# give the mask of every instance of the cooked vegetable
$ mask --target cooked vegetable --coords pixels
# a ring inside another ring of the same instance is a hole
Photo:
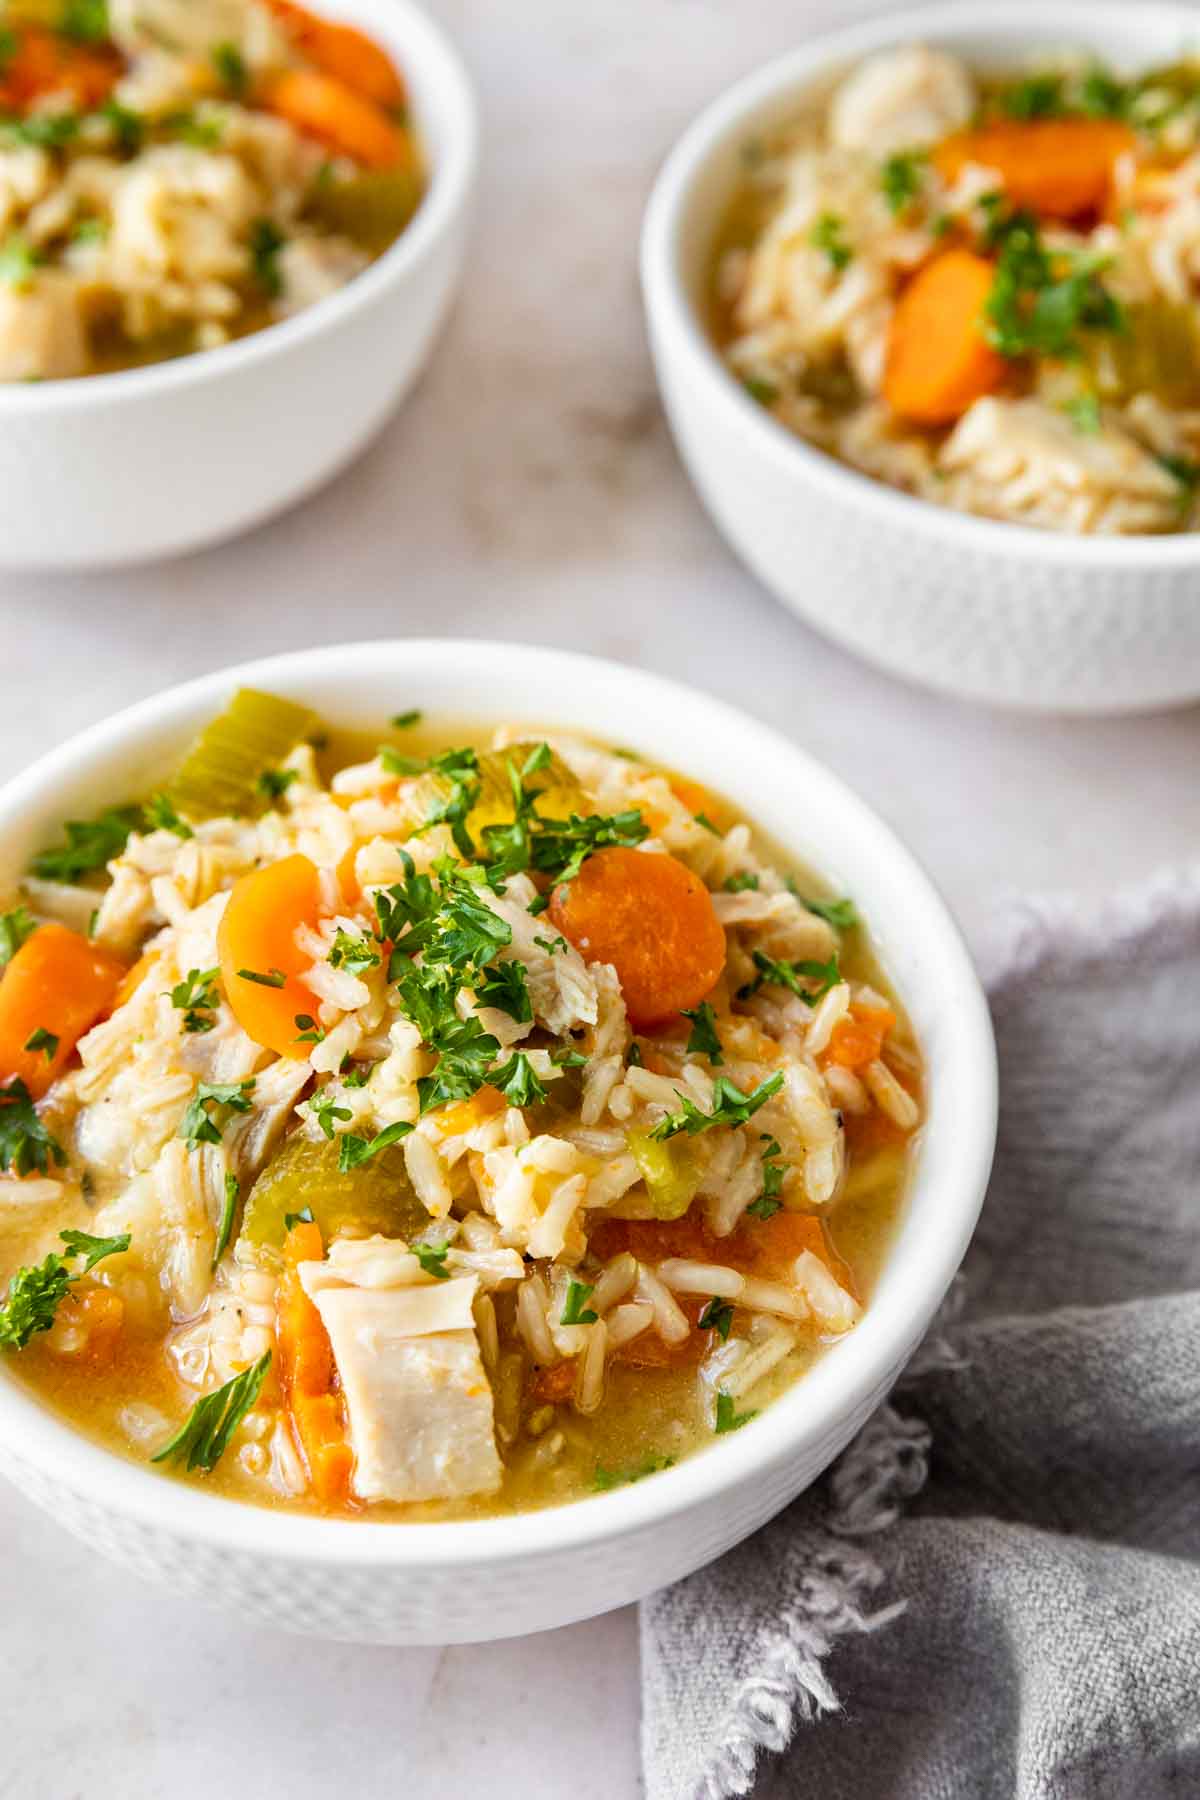
[[[298,50],[319,68],[381,107],[394,110],[403,106],[406,97],[404,85],[386,53],[374,41],[352,26],[329,21],[288,0],[268,0]]]
[[[353,1455],[347,1439],[340,1398],[335,1390],[335,1368],[329,1338],[317,1309],[304,1290],[297,1273],[300,1263],[324,1259],[322,1230],[313,1222],[295,1222],[288,1231],[284,1243],[284,1272],[280,1282],[277,1307],[280,1382],[284,1398],[292,1417],[316,1498],[325,1504],[346,1499],[353,1467]]]
[[[705,1160],[688,1141],[659,1142],[646,1131],[632,1130],[627,1133],[627,1145],[638,1166],[647,1194],[651,1211],[656,1219],[671,1220],[681,1217],[688,1209],[703,1178]]]
[[[738,1429],[758,1416],[757,1409],[751,1409],[739,1414],[736,1410],[734,1399],[728,1392],[722,1390],[716,1395],[715,1432],[721,1434]]]
[[[717,1077],[713,1087],[713,1110],[706,1114],[681,1092],[682,1111],[663,1117],[650,1133],[654,1141],[668,1140],[680,1133],[694,1135],[718,1126],[739,1126],[746,1123],[783,1085],[784,1077],[782,1071],[765,1078],[747,1095],[725,1076]]]
[[[318,1000],[298,976],[312,961],[295,943],[295,934],[302,925],[315,927],[320,916],[321,896],[319,872],[309,859],[297,853],[243,876],[234,886],[218,930],[218,949],[222,983],[229,1004],[242,1028],[256,1042],[285,1056],[304,1055],[304,1047],[298,1043],[297,1015],[317,1012]]]
[[[19,1076],[35,1099],[45,1093],[69,1060],[79,1039],[112,1008],[126,971],[124,964],[83,937],[61,925],[52,923],[41,926],[23,943],[0,976],[0,1076]],[[55,1041],[48,1055],[50,1037]]]
[[[264,772],[275,768],[285,756],[318,727],[318,718],[310,709],[288,700],[251,689],[239,689],[226,710],[202,730],[168,787],[173,804],[191,819],[258,811],[263,799],[257,783]]]
[[[904,290],[895,307],[889,331],[883,394],[893,413],[919,424],[941,425],[953,422],[977,399],[996,390],[1005,378],[1005,363],[986,339],[986,309],[995,276],[991,262],[965,249],[955,248],[940,252],[921,269]]]
[[[67,820],[64,826],[65,844],[38,854],[32,861],[32,872],[41,879],[69,883],[104,866],[123,851],[131,833],[142,828],[145,820],[141,808],[125,806],[109,809],[91,821]]]
[[[300,67],[281,72],[263,85],[259,97],[264,108],[286,119],[302,132],[326,144],[333,151],[353,157],[370,168],[393,168],[416,163],[415,147],[407,131],[393,123],[384,110],[332,76]]]
[[[827,1061],[852,1070],[863,1067],[879,1058],[886,1037],[897,1021],[895,1012],[888,1007],[874,1008],[853,1002],[847,1014],[835,1026],[831,1034],[825,1057]]]
[[[121,71],[120,59],[109,49],[94,48],[32,24],[14,31],[14,48],[0,71],[0,110],[23,115],[43,95],[65,95],[80,110],[97,109],[107,99]]]
[[[703,1000],[718,980],[725,962],[725,936],[703,882],[674,857],[615,846],[599,850],[585,862],[570,884],[557,886],[551,898],[548,916],[589,962],[611,963],[617,969],[631,1022],[636,1029],[645,1028]]]
[[[272,1359],[272,1352],[267,1351],[259,1361],[197,1402],[181,1426],[150,1460],[155,1463],[171,1460],[185,1462],[187,1470],[211,1472],[227,1449],[238,1427],[257,1399]]]
[[[1107,197],[1117,159],[1135,146],[1133,134],[1125,124],[1109,119],[1036,119],[1025,121],[997,121],[946,138],[933,152],[933,162],[945,181],[952,184],[968,163],[996,171],[1007,197],[1014,207],[1027,207],[1041,217],[1067,220],[1101,209]]]
[[[307,206],[307,214],[324,229],[349,236],[377,253],[386,248],[410,222],[422,198],[423,184],[421,168],[414,160],[398,167],[368,171],[345,179],[333,176],[317,185]]]
[[[62,1146],[49,1132],[36,1111],[30,1091],[21,1077],[13,1077],[9,1082],[0,1084],[0,1173],[8,1172],[19,1178],[35,1172],[45,1174],[53,1163],[63,1165],[66,1159]]]
[[[255,1181],[246,1199],[241,1233],[252,1243],[278,1245],[284,1241],[286,1216],[308,1210],[326,1241],[345,1230],[408,1239],[430,1223],[409,1179],[402,1149],[388,1145],[368,1160],[349,1169],[339,1166],[339,1139],[315,1141],[293,1132]]]

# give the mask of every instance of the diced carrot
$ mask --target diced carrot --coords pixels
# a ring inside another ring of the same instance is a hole
[[[300,1263],[322,1259],[324,1253],[320,1228],[302,1221],[292,1226],[284,1242],[284,1271],[280,1281],[277,1305],[278,1362],[281,1390],[293,1420],[316,1498],[326,1504],[347,1499],[354,1456],[346,1437],[340,1397],[335,1390],[336,1371],[332,1351],[319,1311],[304,1290],[297,1271]]]
[[[35,1098],[44,1094],[69,1060],[79,1039],[113,1006],[126,971],[124,963],[60,924],[45,924],[31,935],[12,958],[0,980],[0,1077],[20,1077]]]
[[[245,875],[234,886],[218,929],[218,956],[224,990],[238,1023],[255,1042],[286,1056],[304,1056],[306,1047],[298,1042],[297,1014],[314,1014],[319,1003],[298,975],[312,960],[295,945],[295,932],[302,925],[316,926],[320,910],[320,881],[317,869],[309,859],[297,853]]]
[[[833,1247],[825,1223],[817,1216],[784,1209],[765,1220],[743,1221],[728,1242],[730,1249],[719,1259],[732,1262],[747,1272],[773,1279],[788,1279],[792,1265],[804,1251],[810,1251],[822,1261],[840,1285],[857,1298],[852,1271]]]
[[[668,778],[668,784],[673,794],[694,814],[700,813],[713,805],[712,797],[704,787],[686,777],[673,775]]]
[[[416,155],[409,134],[391,120],[381,108],[332,76],[304,69],[290,69],[279,74],[266,83],[259,97],[264,108],[286,119],[301,132],[371,168],[394,168]]]
[[[97,1362],[112,1360],[124,1323],[124,1304],[120,1296],[105,1286],[81,1284],[72,1288],[59,1304],[50,1346],[59,1354],[84,1357]],[[59,1347],[54,1340],[61,1335],[69,1347]]]
[[[725,936],[704,883],[682,863],[671,856],[612,846],[589,857],[574,880],[553,890],[548,912],[552,922],[589,962],[611,963],[617,970],[631,1022],[638,1028],[648,1027],[698,1003],[712,990],[723,969],[726,951]]]
[[[703,1261],[720,1260],[720,1249],[723,1242],[711,1233],[702,1219],[693,1212],[671,1221],[603,1219],[590,1234],[589,1249],[605,1261],[624,1252],[631,1252],[638,1261],[652,1265],[669,1258]]]
[[[709,1346],[708,1334],[699,1330],[698,1322],[706,1304],[703,1297],[676,1294],[676,1302],[687,1317],[691,1329],[687,1337],[676,1343],[668,1343],[653,1328],[649,1328],[619,1347],[613,1354],[612,1361],[640,1369],[691,1367],[698,1363]]]
[[[896,1014],[889,1008],[875,1008],[852,1003],[848,1011],[833,1029],[826,1052],[821,1060],[851,1070],[859,1069],[879,1058],[886,1037],[896,1023]]]
[[[373,39],[354,27],[325,20],[289,0],[269,0],[272,9],[279,17],[292,41],[305,57],[326,74],[332,76],[379,106],[390,108],[402,106],[406,98],[404,85],[386,52]]]
[[[1005,379],[1006,363],[985,339],[985,306],[993,283],[993,264],[965,249],[955,248],[941,252],[923,266],[900,295],[890,324],[883,387],[884,398],[894,414],[924,425],[942,425],[955,421],[975,400],[997,389]]]
[[[1011,203],[1053,219],[1070,219],[1102,209],[1110,190],[1115,162],[1135,145],[1132,131],[1115,120],[1069,118],[995,122],[949,136],[933,151],[934,164],[944,180],[952,184],[968,162],[995,170]]]
[[[574,1390],[577,1358],[569,1358],[547,1367],[535,1368],[529,1378],[527,1388],[530,1397],[540,1403],[559,1404],[570,1398]]]
[[[469,1099],[451,1104],[433,1114],[433,1118],[441,1131],[447,1134],[457,1134],[471,1130],[506,1107],[507,1103],[504,1095],[493,1086],[485,1085]]]
[[[15,46],[0,75],[0,110],[23,113],[42,96],[64,94],[81,110],[92,110],[101,106],[110,94],[121,72],[121,62],[114,52],[76,43],[63,35],[31,25],[15,32]]]

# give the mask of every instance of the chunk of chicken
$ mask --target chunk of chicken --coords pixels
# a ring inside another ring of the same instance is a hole
[[[109,0],[110,31],[116,45],[130,55],[160,49],[207,62],[218,46],[228,46],[237,52],[249,71],[256,73],[287,61],[287,42],[269,11],[256,0]]]
[[[289,316],[310,306],[340,290],[365,268],[369,260],[365,253],[345,238],[300,237],[291,239],[280,253],[278,267],[282,288],[281,312]]]
[[[954,57],[916,44],[878,55],[861,64],[836,90],[830,106],[830,140],[838,147],[864,149],[881,158],[897,151],[930,145],[968,122],[975,108],[975,89],[967,68]]]
[[[479,1353],[472,1308],[478,1284],[474,1276],[438,1281],[414,1275],[417,1265],[399,1246],[380,1241],[378,1255],[360,1253],[353,1258],[300,1265],[300,1277],[328,1332],[347,1409],[350,1437],[356,1460],[354,1490],[366,1502],[407,1502],[494,1492],[503,1475],[494,1439],[492,1392]]]
[[[0,285],[0,382],[63,379],[83,374],[87,366],[88,354],[76,283],[68,274],[43,269],[26,285]]]
[[[1116,420],[1106,416],[1096,432],[1081,432],[1065,414],[1034,398],[1010,399],[988,397],[973,404],[942,448],[938,463],[949,478],[946,495],[954,504],[992,516],[1052,529],[1132,534],[1172,528],[1178,517],[1179,485],[1160,462]]]

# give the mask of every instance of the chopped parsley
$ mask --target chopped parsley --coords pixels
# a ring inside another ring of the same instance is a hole
[[[195,1095],[185,1111],[177,1135],[185,1141],[189,1150],[195,1150],[202,1144],[221,1144],[222,1131],[229,1114],[251,1111],[251,1097],[254,1087],[254,1078],[250,1077],[241,1082],[229,1084],[199,1084]],[[212,1108],[216,1109],[217,1117],[213,1116]]]
[[[881,185],[885,199],[892,214],[897,217],[906,211],[918,197],[922,187],[924,166],[927,159],[924,152],[896,152],[886,158],[881,169]]]
[[[1075,396],[1064,404],[1063,410],[1076,430],[1084,435],[1097,435],[1101,429],[1102,419],[1100,398],[1095,392],[1087,391]]]
[[[784,1074],[780,1071],[762,1081],[748,1094],[742,1093],[728,1077],[718,1077],[713,1085],[713,1112],[706,1114],[680,1092],[682,1112],[666,1115],[648,1134],[653,1141],[666,1141],[680,1133],[695,1135],[717,1126],[738,1126],[747,1122],[783,1085]]]
[[[264,972],[243,968],[237,970],[237,977],[257,985],[275,989],[284,989],[288,978],[284,971],[273,966]]]
[[[449,1280],[449,1271],[445,1266],[448,1248],[446,1241],[437,1246],[414,1241],[409,1247],[411,1252],[417,1259],[424,1273],[438,1280]]]
[[[80,121],[77,113],[66,111],[49,113],[34,113],[20,119],[3,121],[3,131],[10,141],[48,150],[57,150],[72,142],[78,134]]]
[[[739,871],[727,877],[723,885],[725,892],[736,893],[744,891],[758,890],[760,886],[760,879],[758,875],[750,871]]]
[[[189,1472],[199,1469],[210,1473],[227,1449],[240,1423],[256,1402],[272,1359],[269,1349],[257,1362],[197,1402],[182,1425],[150,1460],[155,1463],[166,1461],[185,1462]]]
[[[270,219],[260,217],[252,224],[249,243],[249,252],[253,277],[261,289],[271,298],[279,298],[283,288],[283,279],[278,264],[279,255],[286,245],[287,239]]]
[[[31,283],[37,268],[44,259],[42,255],[21,232],[12,232],[0,246],[0,281],[14,288],[26,287]]]
[[[343,1134],[339,1139],[338,1171],[345,1173],[369,1160],[413,1131],[412,1123],[397,1121],[367,1140],[353,1134]]]
[[[23,1267],[12,1276],[4,1302],[0,1304],[0,1346],[18,1350],[24,1348],[32,1336],[52,1327],[59,1307],[73,1283],[88,1273],[105,1257],[127,1251],[131,1240],[128,1233],[104,1239],[78,1230],[67,1230],[59,1233],[66,1251],[49,1253],[41,1264]],[[82,1269],[72,1270],[68,1265],[74,1257],[84,1258]]]
[[[752,1410],[740,1414],[736,1412],[734,1399],[726,1390],[720,1390],[716,1397],[716,1405],[715,1430],[716,1434],[724,1434],[740,1428],[757,1416],[757,1410]]]
[[[279,768],[269,768],[262,771],[257,778],[256,785],[257,792],[268,801],[280,799],[299,778],[299,772],[293,769]]]
[[[762,1171],[762,1188],[760,1194],[746,1209],[749,1215],[761,1221],[770,1220],[782,1207],[781,1194],[788,1165],[780,1160],[782,1152],[778,1139],[764,1137],[764,1143]]]
[[[312,1099],[309,1103],[308,1111],[319,1127],[326,1139],[331,1141],[335,1135],[335,1121],[350,1120],[353,1116],[352,1110],[338,1105],[333,1097],[326,1096]]]
[[[754,980],[739,990],[739,998],[748,998],[765,985],[776,985],[785,987],[812,1006],[842,980],[837,957],[831,957],[828,962],[809,960],[794,961],[773,959],[757,949],[752,955],[757,974]]]
[[[79,43],[100,44],[109,38],[110,34],[107,0],[63,0],[57,28],[64,35]]]
[[[287,1212],[284,1216],[285,1231],[290,1232],[297,1224],[314,1224],[314,1217],[310,1206],[306,1205],[296,1213]]]
[[[0,970],[4,967],[37,929],[37,922],[25,906],[20,905],[10,911],[0,914]]]
[[[779,390],[776,384],[761,377],[749,374],[741,376],[741,384],[752,398],[761,405],[769,407],[775,404],[779,397]]]
[[[205,971],[190,969],[185,978],[171,989],[171,1000],[174,1007],[184,1012],[183,1027],[188,1034],[203,1034],[213,1029],[216,1023],[214,1013],[219,1001],[216,984],[220,969],[214,968]]]
[[[719,837],[723,835],[719,828],[707,815],[703,810],[693,815],[696,822],[712,834]]]
[[[811,245],[825,254],[831,267],[835,272],[840,273],[849,265],[853,253],[843,238],[844,222],[840,216],[827,210],[821,214],[809,232],[808,240]]]
[[[222,85],[234,98],[240,98],[246,93],[249,77],[244,57],[236,45],[230,42],[223,42],[215,45],[211,53],[213,66]]]
[[[102,116],[108,121],[114,133],[117,148],[120,153],[131,157],[136,156],[142,147],[145,138],[146,122],[142,115],[124,106],[110,95],[101,109]]]
[[[569,1282],[559,1323],[565,1326],[589,1324],[597,1322],[598,1314],[586,1304],[594,1290],[594,1286],[571,1278]]]
[[[1035,216],[1024,210],[1009,212],[993,204],[986,237],[990,246],[999,250],[992,286],[985,305],[988,339],[1002,356],[1013,359],[1033,354],[1068,360],[1080,354],[1079,334],[1088,331],[1123,332],[1127,326],[1123,308],[1102,282],[1101,275],[1108,262],[1100,257],[1046,249]]]
[[[101,868],[123,851],[129,837],[142,823],[141,808],[126,806],[109,809],[90,821],[69,820],[63,825],[65,841],[61,846],[39,853],[33,860],[32,871],[39,878],[67,883],[76,882],[83,876]]]
[[[325,1031],[310,1014],[299,1013],[294,1016],[294,1022],[299,1031],[295,1042],[317,1044],[323,1041],[326,1035]]]
[[[492,1007],[504,1013],[518,1023],[529,1023],[534,1018],[524,965],[514,959],[500,962],[486,969],[474,989],[476,1003],[482,1007]]]
[[[699,1329],[714,1330],[722,1341],[728,1341],[733,1318],[733,1306],[726,1301],[714,1296],[707,1303],[700,1315],[698,1321]]]
[[[40,1051],[44,1054],[47,1062],[53,1062],[59,1046],[60,1038],[43,1027],[38,1027],[31,1034],[23,1046],[25,1051],[35,1054]]]
[[[1200,464],[1184,456],[1160,455],[1155,460],[1184,488],[1188,490],[1194,489],[1200,480]]]
[[[212,1269],[216,1269],[230,1241],[239,1195],[239,1185],[236,1175],[227,1172],[224,1179],[224,1190],[222,1211],[214,1246],[211,1264]]]
[[[686,1046],[687,1053],[705,1055],[714,1066],[720,1066],[724,1061],[722,1045],[716,1029],[715,1016],[712,1006],[706,1001],[694,1009],[683,1009],[681,1016],[691,1021],[692,1027]]]
[[[538,1077],[528,1056],[522,1052],[516,1052],[502,1067],[492,1070],[488,1076],[489,1083],[505,1095],[511,1105],[521,1108],[540,1103],[546,1099],[546,1090]]]
[[[48,1172],[51,1162],[62,1166],[66,1161],[66,1155],[58,1141],[49,1133],[37,1112],[26,1084],[18,1077],[0,1085],[0,1173],[8,1172],[20,1178],[35,1172],[43,1175]]]
[[[358,936],[339,928],[336,933],[327,959],[331,966],[353,975],[358,975],[373,967],[378,966],[381,960],[379,952],[365,934]]]
[[[420,722],[423,716],[422,710],[413,708],[395,715],[389,721],[391,726],[396,729],[406,729],[414,726]]]
[[[846,897],[829,900],[801,897],[801,902],[807,911],[823,919],[836,929],[843,930],[853,928],[858,922],[858,915],[854,901]]]
[[[1066,110],[1064,77],[1059,73],[1045,72],[1034,74],[1016,82],[1003,91],[1000,102],[1003,111],[1011,118],[1024,121],[1061,117]]]
[[[605,1492],[643,1479],[651,1475],[673,1467],[675,1458],[647,1453],[641,1462],[622,1469],[611,1469],[597,1463],[593,1477],[593,1488],[599,1492]]]
[[[185,840],[194,837],[194,831],[179,815],[167,794],[161,791],[151,796],[144,810],[144,828],[148,830],[166,830]]]

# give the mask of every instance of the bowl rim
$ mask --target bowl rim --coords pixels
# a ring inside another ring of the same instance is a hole
[[[754,119],[794,89],[797,99],[852,58],[908,43],[953,41],[968,53],[971,38],[1008,39],[1020,46],[1034,17],[1041,33],[1061,33],[1059,42],[1086,44],[1111,32],[1129,33],[1130,11],[1121,0],[969,0],[968,4],[940,2],[891,12],[811,38],[753,70],[712,99],[677,139],[658,172],[643,218],[640,249],[641,284],[651,333],[688,357],[688,378],[702,384],[708,399],[721,411],[723,428],[738,438],[746,453],[768,458],[789,478],[804,479],[875,514],[881,523],[985,554],[1004,548],[1017,558],[1096,567],[1178,567],[1200,562],[1200,531],[1131,537],[1060,533],[965,513],[907,493],[837,461],[784,426],[748,395],[724,364],[703,325],[681,273],[682,222],[696,184],[733,136],[752,131]],[[1175,28],[1200,40],[1200,14],[1174,0],[1142,0],[1137,18],[1146,35]]]
[[[24,384],[0,383],[0,426],[8,419],[134,402],[227,377],[236,377],[251,366],[302,350],[311,339],[338,331],[390,289],[400,286],[446,235],[469,202],[477,170],[480,132],[478,106],[466,66],[446,30],[413,0],[390,0],[371,28],[392,47],[418,109],[432,100],[429,111],[444,123],[445,145],[430,162],[428,184],[412,219],[390,246],[345,286],[293,315],[231,342],[141,367]],[[359,0],[336,0],[336,17],[359,18]]]
[[[739,765],[781,769],[791,790],[823,789],[823,803],[837,806],[843,846],[857,842],[885,872],[882,885],[895,890],[908,930],[926,939],[925,985],[943,990],[937,1021],[947,1040],[942,1105],[933,1091],[910,1196],[936,1182],[938,1200],[921,1227],[906,1290],[877,1295],[858,1326],[745,1428],[647,1480],[556,1507],[479,1519],[413,1523],[325,1519],[229,1500],[141,1466],[86,1437],[0,1368],[0,1470],[8,1457],[65,1491],[190,1543],[328,1567],[410,1570],[470,1567],[537,1559],[566,1549],[628,1537],[686,1515],[836,1438],[837,1428],[879,1397],[915,1347],[953,1278],[976,1223],[992,1162],[997,1118],[997,1055],[986,1000],[958,927],[929,877],[880,816],[806,751],[722,701],[650,672],[578,653],[482,640],[396,639],[313,648],[221,669],[155,695],[89,727],[0,787],[0,833],[31,819],[82,769],[124,759],[173,730],[183,739],[241,683],[312,695],[312,683],[341,682],[349,694],[356,678],[394,666],[414,704],[438,678],[460,677],[465,663],[504,693],[520,692],[522,679],[558,695],[582,680],[595,688],[597,706],[614,694],[677,715],[661,734],[675,739],[684,762],[699,708],[711,733],[737,741]]]

